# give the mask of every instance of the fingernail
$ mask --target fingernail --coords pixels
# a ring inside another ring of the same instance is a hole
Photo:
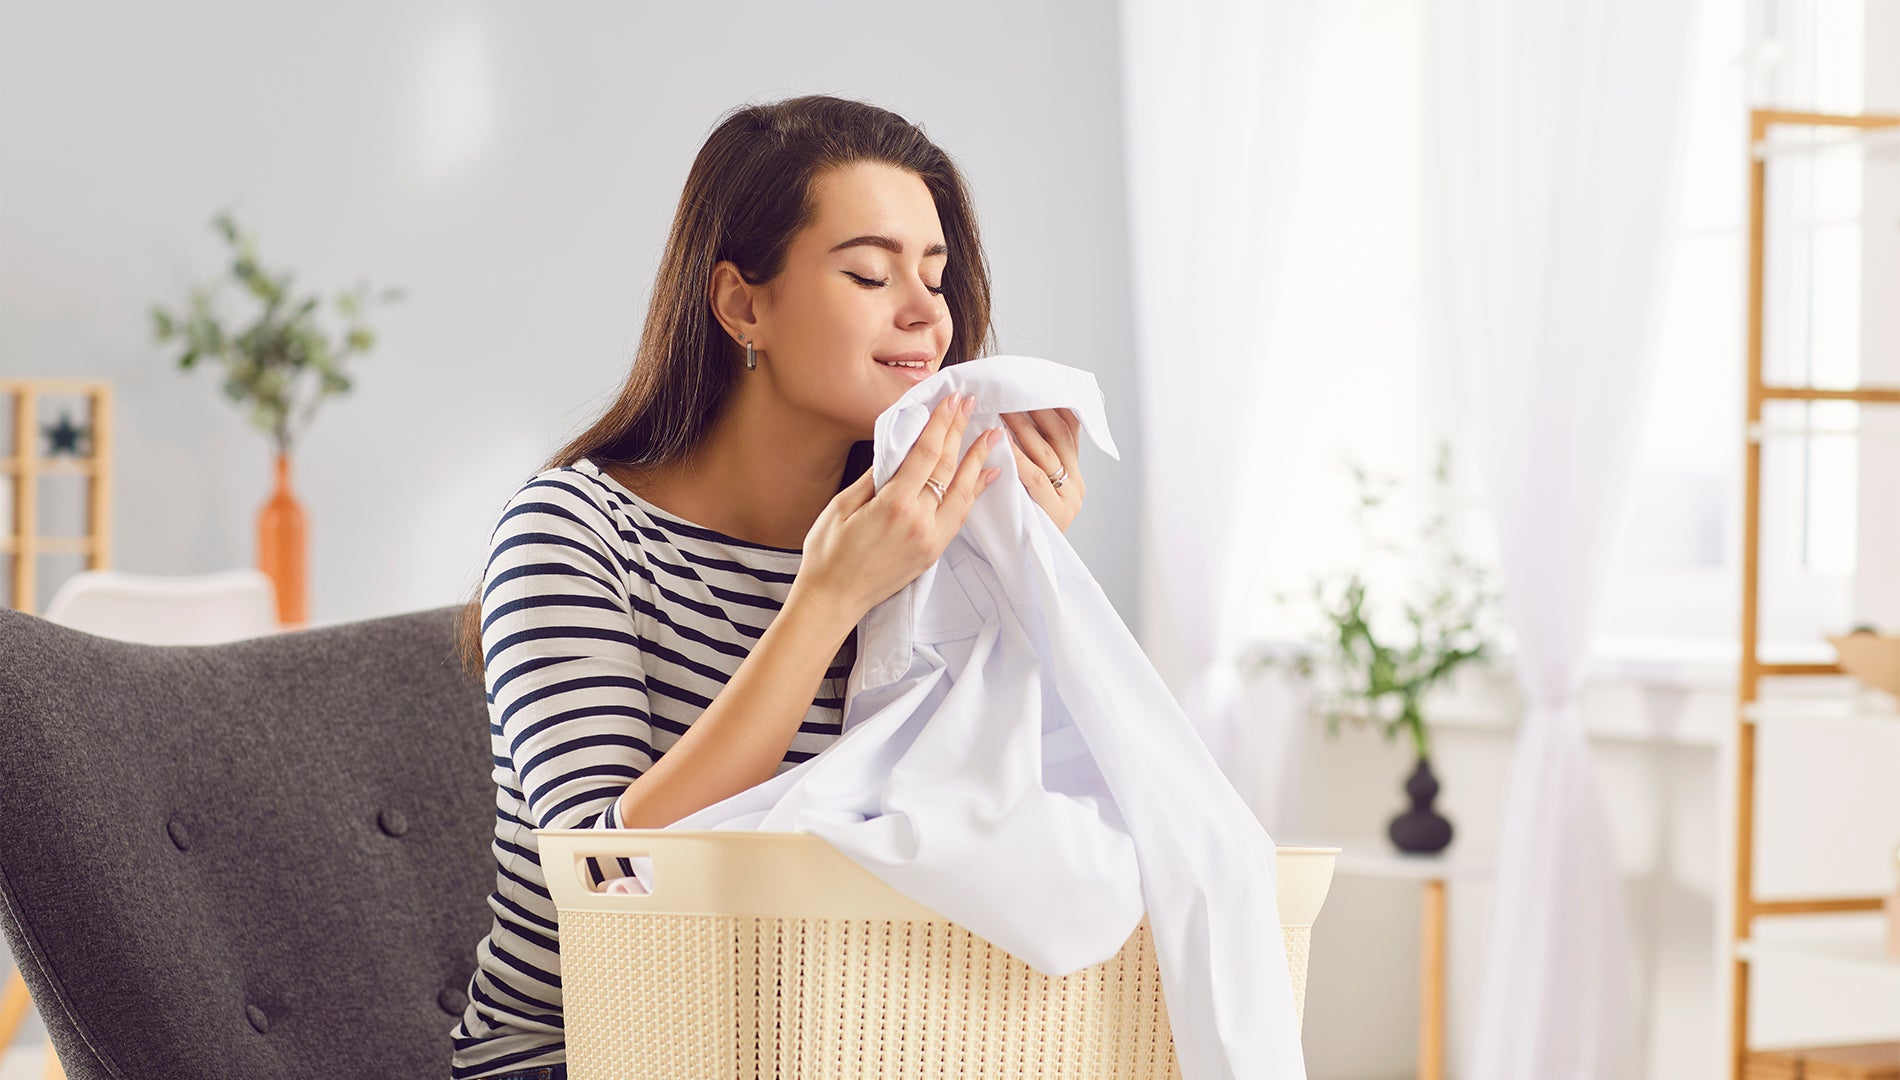
[[[973,409],[974,400],[973,395],[968,395],[963,397],[961,409],[965,415],[969,415]]]
[[[992,428],[986,434],[986,446],[993,447],[1001,438],[1001,428]]]

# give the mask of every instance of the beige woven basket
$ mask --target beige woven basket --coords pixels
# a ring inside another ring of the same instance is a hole
[[[1145,918],[1116,957],[1066,976],[1050,977],[905,897],[820,838],[804,833],[665,830],[537,830],[543,867],[559,917],[566,1057],[572,1080],[664,1080],[1026,1077],[1082,1080],[1179,1077],[1149,924]],[[1281,847],[1276,864],[1279,905],[1296,1004],[1302,1018],[1310,928],[1329,888],[1337,848]],[[654,891],[648,895],[605,893],[591,889],[585,859],[650,856]]]

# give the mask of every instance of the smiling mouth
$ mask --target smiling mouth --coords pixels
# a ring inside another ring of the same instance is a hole
[[[914,370],[923,370],[928,368],[928,361],[923,360],[909,361],[880,360],[875,361],[886,366]]]

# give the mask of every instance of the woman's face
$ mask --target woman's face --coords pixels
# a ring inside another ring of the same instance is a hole
[[[930,191],[916,174],[881,163],[859,163],[822,173],[814,182],[815,220],[793,239],[782,275],[754,295],[755,338],[764,354],[751,378],[765,375],[788,404],[835,420],[857,439],[872,439],[875,418],[920,379],[938,370],[951,342],[953,327],[942,289],[948,257],[940,221]],[[878,362],[904,355],[925,366],[906,369]]]

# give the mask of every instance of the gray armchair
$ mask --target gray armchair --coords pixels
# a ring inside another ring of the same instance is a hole
[[[153,646],[97,637],[12,609],[0,608],[0,923],[70,1079],[446,1077],[450,1031],[464,1007],[475,945],[488,928],[494,793],[484,693],[451,658],[454,606],[215,645]]]

